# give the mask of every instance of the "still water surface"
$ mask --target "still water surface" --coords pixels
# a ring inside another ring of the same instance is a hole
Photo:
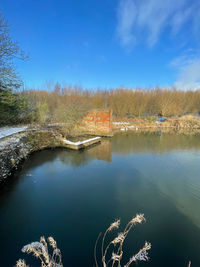
[[[40,151],[34,154],[23,164],[22,168],[0,192],[0,249],[1,253],[0,266],[5,267],[14,266],[16,259],[24,257],[31,266],[37,266],[37,262],[30,256],[23,255],[19,250],[27,243],[38,240],[41,235],[52,236],[56,239],[63,255],[63,262],[65,267],[80,267],[94,266],[93,253],[94,245],[99,232],[104,231],[107,226],[116,219],[120,217],[123,225],[137,213],[144,213],[147,220],[145,224],[137,226],[128,236],[125,246],[125,258],[129,259],[143,245],[146,240],[151,242],[150,261],[146,263],[139,263],[138,266],[162,267],[177,266],[187,266],[188,261],[192,260],[192,267],[200,266],[200,135],[192,136],[162,134],[140,134],[126,133],[103,140],[102,144],[83,151],[73,151],[61,149]]]

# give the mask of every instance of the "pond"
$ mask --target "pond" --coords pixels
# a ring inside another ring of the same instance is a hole
[[[126,240],[124,250],[125,261],[140,249],[146,240],[153,244],[149,254],[150,258],[149,262],[139,262],[138,266],[162,267],[177,266],[186,267],[190,259],[193,267],[200,266],[200,135],[190,135],[192,136],[170,134],[130,133],[116,134],[112,139],[104,139],[101,144],[82,151],[73,151],[61,149],[41,151],[33,154],[22,166],[21,170],[15,173],[12,178],[0,191],[0,240],[1,254],[0,267],[13,267],[17,259],[24,258],[32,267],[37,266],[38,261],[31,256],[22,253],[21,249],[25,244],[38,240],[43,234],[45,237],[52,236],[57,240],[58,246],[62,252],[64,267],[94,266],[93,252],[98,233],[104,231],[115,219],[120,218],[122,227],[137,213],[144,213],[146,220],[144,224],[138,225],[131,231]],[[113,232],[108,236],[107,243],[113,236]]]

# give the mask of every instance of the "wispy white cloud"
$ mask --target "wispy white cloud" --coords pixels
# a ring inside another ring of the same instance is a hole
[[[177,89],[186,90],[192,89],[193,90],[200,89],[200,55],[195,53],[186,53],[185,55],[178,57],[172,61],[170,65],[176,69],[177,73],[177,78],[174,84],[174,85]]]
[[[130,0],[121,1],[123,0],[121,0],[119,4],[118,11],[118,25],[117,30],[120,38],[123,45],[127,46],[131,44],[135,44],[135,37],[132,30],[133,26],[135,22],[135,18],[137,15],[137,9],[135,4],[134,1]]]
[[[195,32],[199,32],[200,28],[200,0],[175,0],[177,1],[171,0],[119,0],[119,3],[117,11],[117,17],[118,21],[117,28],[117,33],[121,43],[125,46],[129,47],[134,45],[138,43],[144,42],[151,46],[155,45],[164,30],[169,29],[173,35],[176,35],[182,28],[186,23],[190,22],[191,31]]]

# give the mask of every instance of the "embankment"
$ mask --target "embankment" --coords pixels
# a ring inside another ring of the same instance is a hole
[[[53,131],[49,130],[40,130],[36,131],[29,131],[21,133],[7,137],[0,141],[0,184],[14,171],[19,167],[20,162],[26,159],[29,155],[35,151],[41,150],[47,148],[64,147],[65,145],[61,142],[59,138],[59,134]]]
[[[175,118],[169,118],[162,122],[154,119],[150,120],[151,119],[144,119],[138,118],[129,120],[125,120],[117,121],[113,122],[113,130],[115,131],[119,131],[119,130],[123,131],[130,130],[139,132],[142,131],[146,131],[155,132],[159,130],[163,132],[177,132],[189,134],[192,134],[196,132],[199,133],[200,131],[200,119],[190,116],[183,116],[185,117]]]

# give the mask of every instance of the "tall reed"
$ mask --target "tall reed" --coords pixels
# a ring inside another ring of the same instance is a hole
[[[99,241],[100,235],[98,237],[95,245],[94,254],[95,261],[96,267],[101,266],[106,267],[110,266],[115,267],[113,266],[121,267],[123,255],[124,254],[123,247],[126,238],[131,229],[137,224],[140,224],[145,221],[144,215],[142,214],[138,214],[130,220],[127,224],[122,232],[118,233],[118,234],[114,239],[110,241],[106,247],[105,246],[105,241],[108,234],[110,232],[119,228],[120,224],[120,220],[115,221],[108,227],[103,235],[101,245],[101,262],[99,265],[98,263],[96,250],[98,241]],[[151,248],[151,244],[147,242],[145,242],[145,244],[143,248],[139,250],[136,254],[134,254],[124,266],[124,267],[128,267],[129,266],[133,263],[139,261],[148,261],[149,257],[148,256],[148,252]],[[111,257],[107,256],[108,252],[112,247],[112,255]]]

